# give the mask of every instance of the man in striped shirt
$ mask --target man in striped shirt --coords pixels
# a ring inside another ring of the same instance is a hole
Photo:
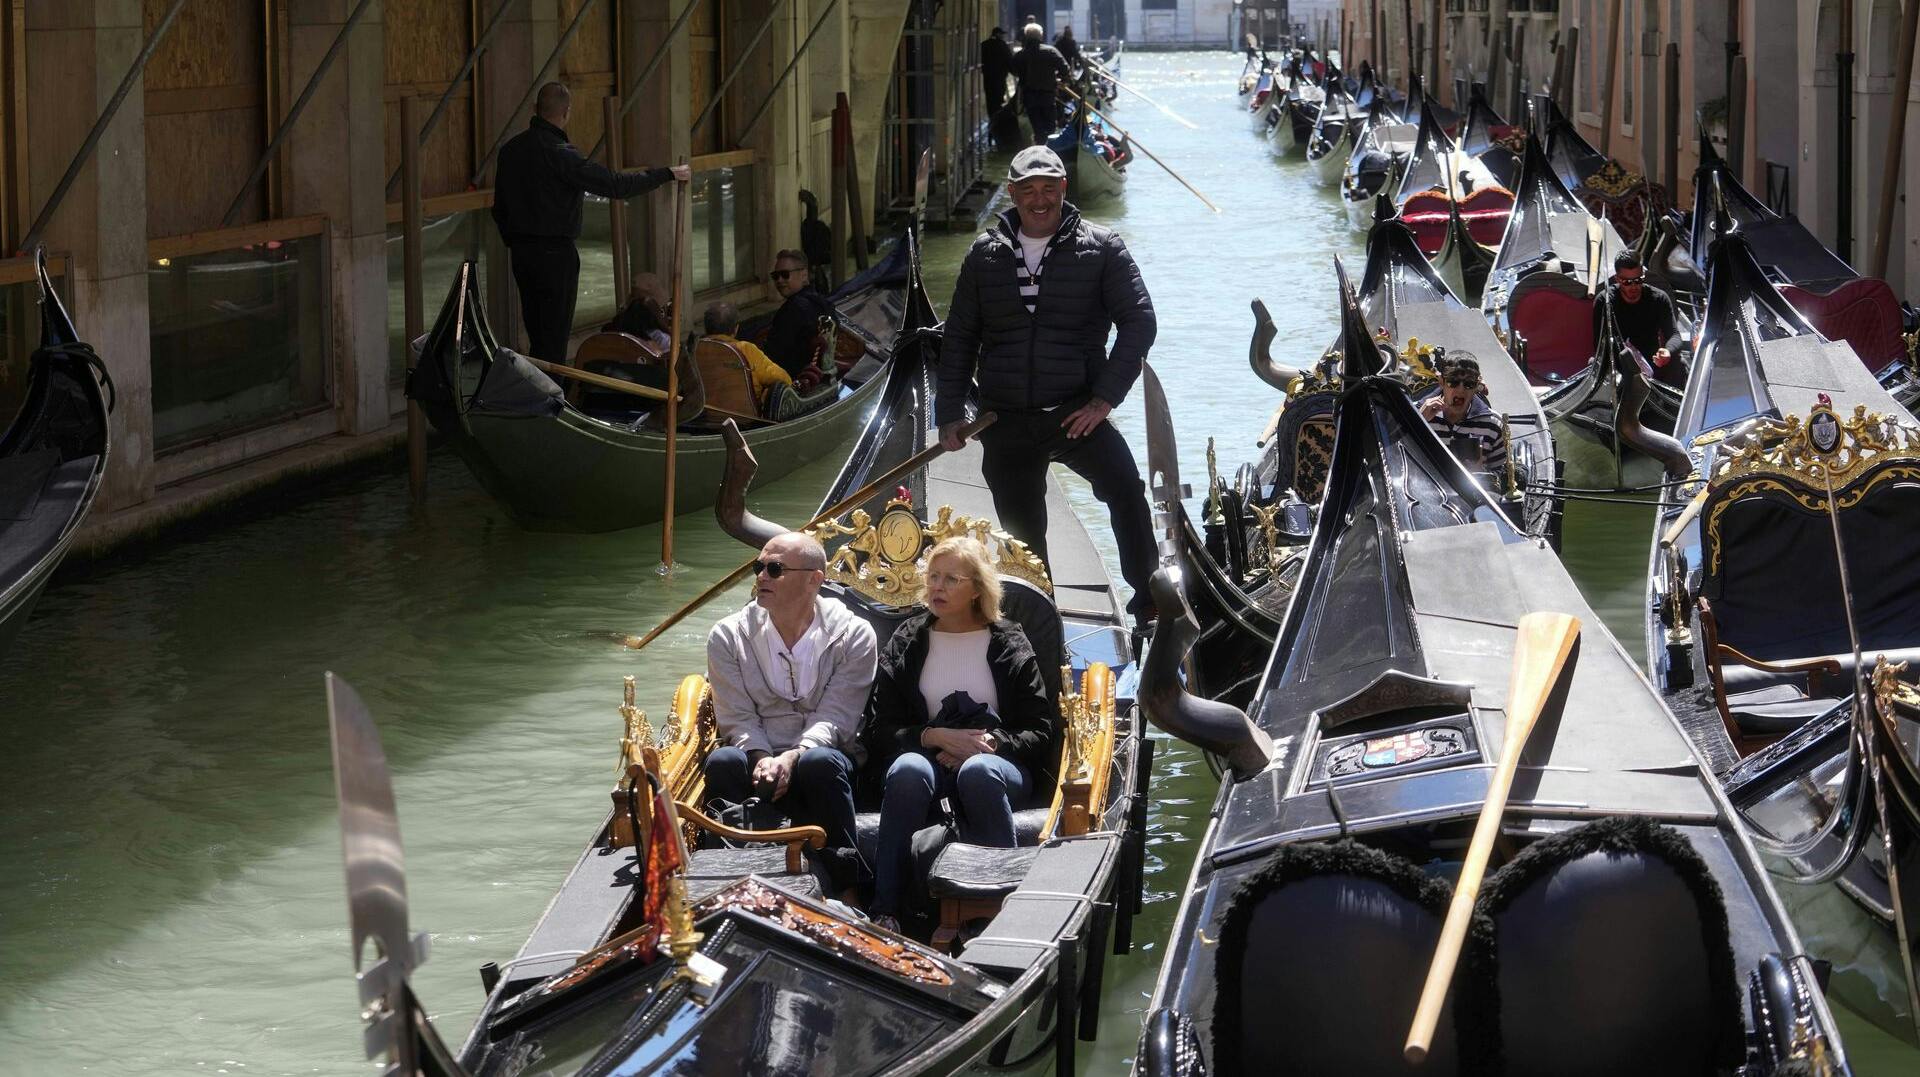
[[[1508,448],[1500,417],[1482,397],[1482,384],[1477,359],[1461,357],[1441,361],[1441,390],[1422,404],[1420,413],[1434,432],[1468,470],[1499,474],[1507,465]]]

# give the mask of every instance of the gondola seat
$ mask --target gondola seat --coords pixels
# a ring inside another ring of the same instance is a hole
[[[1816,286],[1782,285],[1780,292],[1829,341],[1843,341],[1852,347],[1871,370],[1877,370],[1906,357],[1906,349],[1902,333],[1904,318],[1899,302],[1890,286],[1879,278],[1860,277],[1851,279],[1830,290],[1816,290]]]
[[[1532,843],[1486,881],[1476,906],[1476,924],[1454,984],[1462,1026],[1477,1030],[1462,1042],[1469,1072],[1566,1077],[1617,1075],[1692,1077],[1735,1071],[1744,1058],[1744,1021],[1726,908],[1709,866],[1679,831],[1636,816],[1600,820]]]
[[[711,337],[703,337],[696,344],[694,350],[695,365],[706,391],[706,403],[709,407],[738,414],[760,415],[759,404],[745,358],[736,345]]]
[[[1444,916],[1450,888],[1406,859],[1354,842],[1285,846],[1232,894],[1216,948],[1211,1073],[1223,1077],[1290,1077],[1404,1075],[1411,1072],[1401,1053]],[[1462,1073],[1451,1000],[1442,1016],[1432,1050],[1419,1072],[1434,1077]]]
[[[827,894],[819,869],[809,866],[798,872],[790,871],[784,850],[776,845],[752,845],[738,848],[703,848],[689,850],[686,879],[688,901],[697,902],[740,879],[752,875],[777,880],[783,887],[808,897],[820,898]]]
[[[1552,374],[1567,378],[1588,366],[1595,349],[1592,321],[1592,300],[1578,280],[1561,272],[1541,271],[1522,277],[1509,296],[1508,319],[1512,332],[1526,339],[1526,373],[1537,382]]]

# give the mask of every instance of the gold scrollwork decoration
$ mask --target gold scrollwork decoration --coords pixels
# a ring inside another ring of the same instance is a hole
[[[808,533],[823,542],[845,538],[830,557],[825,569],[827,577],[874,601],[896,606],[910,605],[920,599],[923,581],[920,560],[928,549],[949,537],[972,536],[986,547],[999,574],[1027,581],[1051,597],[1053,585],[1044,562],[1026,546],[986,518],[957,514],[951,506],[940,506],[931,522],[922,525],[906,499],[890,500],[877,521],[859,508],[844,523],[833,519],[814,526]]]

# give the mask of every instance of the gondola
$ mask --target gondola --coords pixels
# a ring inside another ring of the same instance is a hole
[[[616,397],[617,412],[585,411],[568,400],[560,385],[495,339],[487,323],[476,273],[461,272],[408,377],[407,391],[486,488],[522,526],[538,531],[605,532],[656,522],[664,515],[666,437],[653,408],[632,408],[641,398]],[[920,284],[917,241],[909,237],[899,242],[884,261],[852,280],[833,297],[843,328],[861,339],[863,355],[842,377],[815,390],[813,408],[777,422],[756,421],[745,435],[767,464],[763,478],[774,478],[843,449],[865,423],[885,381],[884,364],[901,309]],[[714,418],[699,426],[699,409],[688,405],[679,416],[683,426],[676,439],[675,515],[708,506],[725,467],[726,450]],[[742,414],[755,408],[740,359],[720,354],[714,366],[728,381],[682,373],[681,385],[699,381],[706,405],[729,401]],[[875,340],[874,323],[889,316],[887,337]],[[682,371],[695,368],[683,353]]]
[[[1311,138],[1313,129],[1326,102],[1328,92],[1325,81],[1300,73],[1301,67],[1310,57],[1295,59],[1295,72],[1290,78],[1287,92],[1269,129],[1269,136],[1276,151],[1286,154],[1305,149]]]
[[[1514,204],[1514,194],[1499,183],[1479,159],[1460,151],[1440,123],[1430,97],[1424,105],[1412,155],[1395,197],[1399,214],[1413,232],[1423,253],[1431,258],[1458,298],[1477,306]]]
[[[1340,88],[1330,91],[1306,143],[1306,158],[1316,178],[1324,184],[1335,184],[1343,172],[1365,123],[1367,114],[1346,91],[1343,80],[1332,84]]]
[[[879,516],[845,514],[813,528],[832,551],[825,599],[844,603],[889,633],[917,588],[918,559],[930,543],[953,533],[984,537],[1003,575],[1004,607],[1058,672],[1063,749],[1057,786],[1015,816],[1024,844],[1010,851],[959,844],[939,825],[918,833],[934,935],[928,942],[882,930],[854,911],[822,856],[813,827],[734,830],[703,814],[701,763],[715,736],[704,677],[685,677],[658,732],[633,703],[632,677],[619,712],[624,733],[611,808],[516,958],[482,970],[488,998],[461,1048],[446,1049],[405,979],[421,957],[407,933],[403,868],[392,794],[372,720],[342,681],[328,681],[354,937],[378,939],[384,959],[360,976],[370,1024],[366,1049],[412,1075],[492,1077],[539,1072],[934,1074],[1072,1069],[1076,1038],[1094,1038],[1106,949],[1127,950],[1145,864],[1145,787],[1153,753],[1133,714],[1130,637],[1111,581],[1092,539],[1069,510],[1052,516],[1048,565],[992,526],[975,447],[922,464],[913,450],[930,436],[931,372],[941,340],[929,306],[914,304],[888,379],[897,405],[841,478],[886,500]],[[737,437],[721,502],[723,527],[751,542],[777,527],[740,510],[755,462]],[[874,839],[878,815],[861,815],[862,846]]]
[[[1191,696],[1180,682],[1182,653],[1196,633],[1176,567],[1162,567],[1152,583],[1167,622],[1142,671],[1141,706],[1153,724],[1224,759],[1226,770],[1174,924],[1133,1067],[1151,1077],[1247,1074],[1397,1074],[1848,1073],[1847,1058],[1815,972],[1733,810],[1668,713],[1545,544],[1529,539],[1433,436],[1403,389],[1363,347],[1347,355],[1328,490],[1294,596],[1250,712]],[[1437,980],[1446,1003],[1418,1067],[1406,1048],[1471,833],[1471,846],[1497,850],[1490,875],[1467,891],[1475,915],[1453,974]],[[1540,657],[1526,628],[1547,611],[1578,619],[1576,646],[1538,694],[1519,690]],[[1496,788],[1494,760],[1515,779],[1483,832],[1475,822]],[[1515,710],[1540,714],[1521,752],[1507,753]]]
[[[1485,83],[1473,82],[1467,94],[1468,105],[1458,143],[1461,152],[1478,159],[1499,185],[1512,189],[1519,180],[1520,158],[1515,147],[1525,135],[1520,128],[1509,124],[1495,111],[1487,99]]]
[[[1077,204],[1084,205],[1100,199],[1117,197],[1125,193],[1128,167],[1133,155],[1128,135],[1122,133],[1117,140],[1110,136],[1103,125],[1091,115],[1088,106],[1083,102],[1076,105],[1073,116],[1062,130],[1048,140],[1048,144],[1062,159],[1068,173],[1068,188]]]
[[[1705,270],[1718,227],[1734,226],[1745,238],[1758,262],[1779,285],[1786,298],[1823,336],[1847,342],[1873,372],[1882,372],[1907,360],[1905,312],[1886,281],[1862,276],[1816,237],[1794,215],[1775,213],[1741,184],[1704,136],[1700,148],[1701,164],[1696,174],[1690,249],[1694,262]]]
[[[1653,682],[1667,697],[1700,752],[1722,775],[1763,849],[1776,857],[1812,954],[1835,963],[1831,990],[1853,1009],[1909,1042],[1920,1042],[1913,965],[1899,953],[1920,936],[1920,903],[1910,871],[1920,806],[1897,798],[1883,814],[1862,805],[1866,714],[1855,711],[1870,664],[1882,654],[1899,663],[1920,652],[1920,619],[1911,598],[1920,579],[1920,428],[1842,341],[1827,342],[1769,278],[1755,248],[1735,229],[1712,248],[1707,311],[1677,430],[1704,482],[1683,489],[1656,517],[1649,576],[1648,660]],[[1908,867],[1907,882],[1895,887],[1894,872]]]
[[[1286,93],[1283,82],[1271,66],[1263,63],[1250,89],[1241,94],[1248,99],[1245,106],[1254,132],[1263,136],[1269,131],[1270,125],[1269,113],[1275,105],[1275,95]]]
[[[0,657],[21,632],[41,592],[69,550],[99,490],[108,465],[110,448],[109,414],[114,405],[114,387],[105,367],[90,345],[81,341],[48,275],[44,250],[35,250],[36,274],[40,295],[41,344],[30,356],[29,379],[20,409],[0,439]]]
[[[1562,507],[1553,435],[1531,388],[1476,311],[1458,302],[1419,252],[1410,230],[1385,208],[1370,238],[1358,305],[1319,365],[1303,372],[1276,367],[1267,352],[1275,331],[1256,300],[1258,325],[1249,355],[1257,375],[1287,394],[1263,437],[1264,455],[1226,480],[1210,472],[1205,507],[1198,522],[1179,511],[1184,573],[1202,632],[1191,653],[1191,683],[1198,694],[1239,704],[1249,699],[1293,589],[1325,488],[1335,403],[1342,388],[1338,359],[1359,340],[1393,359],[1391,373],[1421,397],[1437,389],[1436,363],[1446,355],[1477,359],[1490,404],[1508,430],[1509,466],[1503,473],[1478,477],[1528,532],[1558,546]]]
[[[1628,243],[1638,243],[1647,227],[1665,218],[1670,207],[1668,191],[1591,146],[1560,110],[1550,94],[1536,96],[1535,107],[1541,116],[1547,158],[1563,185],[1596,215],[1608,217]]]
[[[1372,226],[1376,200],[1383,194],[1391,195],[1396,192],[1411,156],[1418,131],[1418,125],[1397,121],[1391,107],[1377,94],[1363,129],[1355,141],[1341,180],[1341,195],[1351,226],[1358,231],[1366,231]]]

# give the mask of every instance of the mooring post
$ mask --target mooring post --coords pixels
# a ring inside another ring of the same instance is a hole
[[[1610,0],[1607,26],[1606,71],[1603,85],[1600,117],[1601,127],[1601,152],[1610,156],[1614,132],[1613,118],[1622,32],[1621,20],[1622,0]]]
[[[425,98],[409,95],[402,102],[402,135],[401,139],[404,306],[404,347],[409,349],[424,331],[423,260],[423,215],[419,143],[414,135],[423,125],[427,111]],[[424,502],[426,491],[426,423],[419,403],[409,397],[407,408],[407,431],[409,490],[415,504]]]
[[[1677,41],[1667,43],[1665,55],[1665,117],[1663,125],[1664,137],[1662,172],[1669,196],[1677,199],[1679,195],[1679,166],[1678,161],[1681,138],[1680,121],[1680,48]]]
[[[1853,37],[1854,33],[1852,0],[1841,0],[1837,66],[1837,106],[1839,125],[1836,142],[1837,156],[1837,205],[1836,252],[1845,262],[1852,263],[1853,175]]]
[[[847,280],[846,263],[848,240],[848,176],[847,148],[850,141],[849,120],[846,110],[846,95],[840,94],[831,115],[831,170],[830,185],[831,213],[830,228],[832,249],[830,263],[832,282],[836,287]]]
[[[1908,102],[1914,64],[1916,31],[1920,31],[1920,2],[1909,0],[1904,7],[1898,44],[1900,49],[1893,90],[1883,174],[1875,233],[1875,244],[1869,275],[1884,279],[1888,267],[1896,204],[1899,196]]]
[[[628,257],[627,214],[625,200],[611,197],[608,201],[615,304],[615,310],[621,309],[629,299],[631,287],[631,268]],[[621,98],[617,95],[608,95],[603,101],[605,157],[605,164],[611,171],[620,172],[624,166],[620,125]]]
[[[858,167],[851,121],[850,105],[846,93],[838,94],[838,106],[846,117],[845,164],[848,231],[852,244],[854,264],[858,271],[868,269],[868,253],[867,236],[860,187],[860,172]]]

